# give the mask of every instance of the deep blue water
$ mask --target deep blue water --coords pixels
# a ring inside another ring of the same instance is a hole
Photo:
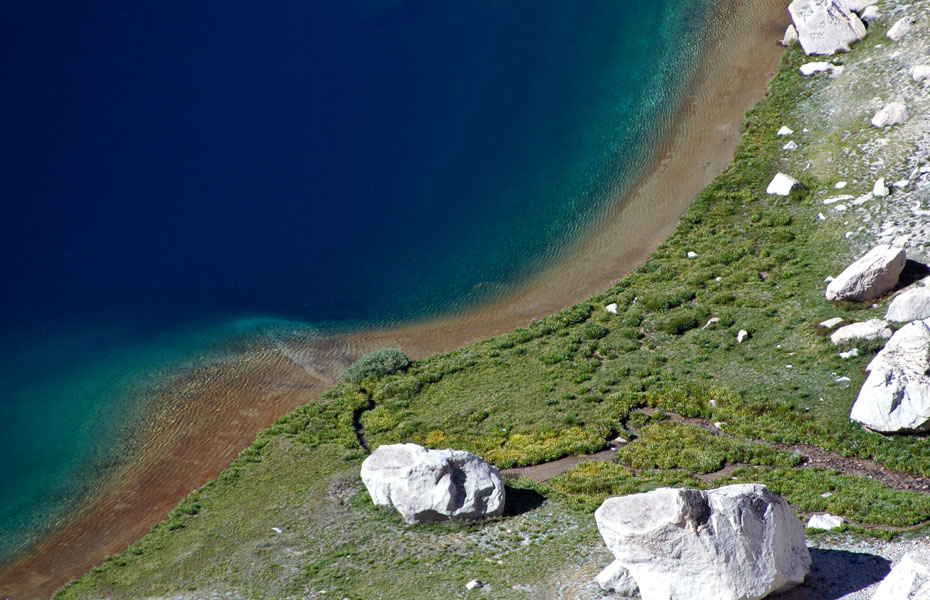
[[[242,318],[266,317],[339,327],[383,323],[460,310],[497,296],[562,253],[583,234],[643,164],[700,52],[710,0],[480,0],[473,2],[370,0],[247,2],[57,2],[5,2],[0,10],[0,170],[0,287],[0,557],[49,525],[65,506],[92,487],[145,400],[138,381],[158,369],[187,360],[228,336],[241,335]]]

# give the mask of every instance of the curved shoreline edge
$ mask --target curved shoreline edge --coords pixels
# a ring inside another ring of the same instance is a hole
[[[447,350],[508,330],[600,292],[643,261],[674,230],[679,218],[699,191],[729,164],[738,143],[743,114],[760,98],[777,66],[781,50],[773,44],[785,22],[786,0],[774,6],[761,1],[742,6],[745,30],[718,38],[711,50],[726,57],[722,74],[706,72],[714,57],[707,58],[696,79],[696,97],[684,106],[664,148],[658,154],[653,171],[642,180],[629,200],[619,204],[603,224],[565,259],[506,300],[464,315],[395,328],[340,336],[307,350],[319,370],[308,373],[272,343],[257,349],[237,363],[192,375],[181,382],[185,401],[174,401],[165,427],[181,425],[182,433],[151,449],[147,462],[121,474],[119,483],[77,514],[72,522],[0,575],[0,583],[6,594],[18,597],[44,596],[109,555],[122,550],[168,514],[189,491],[216,477],[259,432],[287,411],[304,404],[331,386],[335,374],[348,357],[371,347],[399,344],[416,358]],[[205,406],[235,414],[235,426],[218,431],[214,420],[201,409]],[[144,492],[146,507],[138,507],[135,501]],[[761,38],[770,55],[757,51]],[[261,407],[256,407],[255,394],[261,394]]]

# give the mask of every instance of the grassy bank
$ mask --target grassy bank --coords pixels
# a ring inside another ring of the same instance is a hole
[[[834,305],[823,299],[824,276],[836,273],[853,258],[839,225],[820,221],[812,192],[833,183],[803,177],[803,152],[786,153],[775,133],[783,124],[801,130],[795,107],[826,81],[802,79],[797,71],[803,54],[791,48],[765,99],[746,115],[744,137],[731,166],[699,195],[671,238],[639,269],[596,297],[510,333],[414,363],[405,372],[366,378],[337,387],[318,401],[292,412],[266,431],[218,479],[196,491],[146,537],[61,591],[60,598],[173,596],[363,598],[463,597],[466,582],[477,577],[488,585],[471,593],[503,598],[597,596],[590,580],[610,559],[597,534],[591,512],[605,497],[673,485],[707,487],[741,481],[763,481],[787,498],[800,513],[826,510],[846,517],[860,534],[889,536],[930,521],[930,497],[843,470],[844,458],[872,459],[892,473],[930,476],[930,448],[925,439],[872,435],[849,423],[848,413],[876,347],[863,345],[860,355],[845,361],[815,324],[835,315],[858,321],[882,314],[885,306]],[[529,465],[603,449],[619,434],[633,441],[618,451],[614,463],[585,463],[545,484],[524,479],[511,483],[505,517],[469,526],[404,526],[399,517],[372,506],[357,476],[364,455],[353,425],[357,414],[370,446],[409,440],[437,448],[469,449],[501,467]],[[765,187],[778,170],[799,175],[806,187],[785,198],[765,195]],[[801,442],[832,452],[839,469],[810,468]],[[742,328],[751,336],[740,345],[735,339]],[[618,303],[617,315],[603,310],[608,303]]]

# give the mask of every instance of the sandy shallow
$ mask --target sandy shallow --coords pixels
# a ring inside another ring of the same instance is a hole
[[[627,198],[618,198],[597,228],[563,259],[504,300],[458,315],[395,327],[283,344],[271,337],[226,360],[208,364],[164,383],[140,428],[138,455],[100,487],[98,494],[12,563],[0,566],[0,595],[17,599],[46,597],[111,554],[120,552],[165,517],[187,493],[218,475],[254,437],[286,412],[308,402],[333,385],[337,374],[359,353],[372,348],[399,345],[412,357],[424,357],[519,327],[606,289],[646,259],[670,234],[694,197],[729,163],[738,143],[743,114],[763,96],[768,82],[778,67],[781,50],[776,44],[788,21],[786,10],[789,0],[724,0],[718,3],[720,29],[710,33],[702,67],[663,147],[659,148],[651,167]]]

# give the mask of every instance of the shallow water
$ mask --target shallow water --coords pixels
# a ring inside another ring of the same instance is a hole
[[[700,52],[711,0],[565,3],[552,1],[450,4],[409,0],[358,0],[338,3],[279,2],[271,9],[240,1],[217,7],[201,2],[142,4],[41,2],[3,7],[1,73],[9,93],[0,97],[2,193],[9,207],[0,225],[4,275],[0,332],[0,434],[7,458],[0,468],[0,558],[29,542],[104,483],[133,452],[134,428],[148,411],[156,385],[195,362],[223,356],[240,340],[272,340],[282,326],[302,336],[315,329],[344,329],[460,312],[496,300],[572,249],[648,162],[650,144],[662,136]]]

